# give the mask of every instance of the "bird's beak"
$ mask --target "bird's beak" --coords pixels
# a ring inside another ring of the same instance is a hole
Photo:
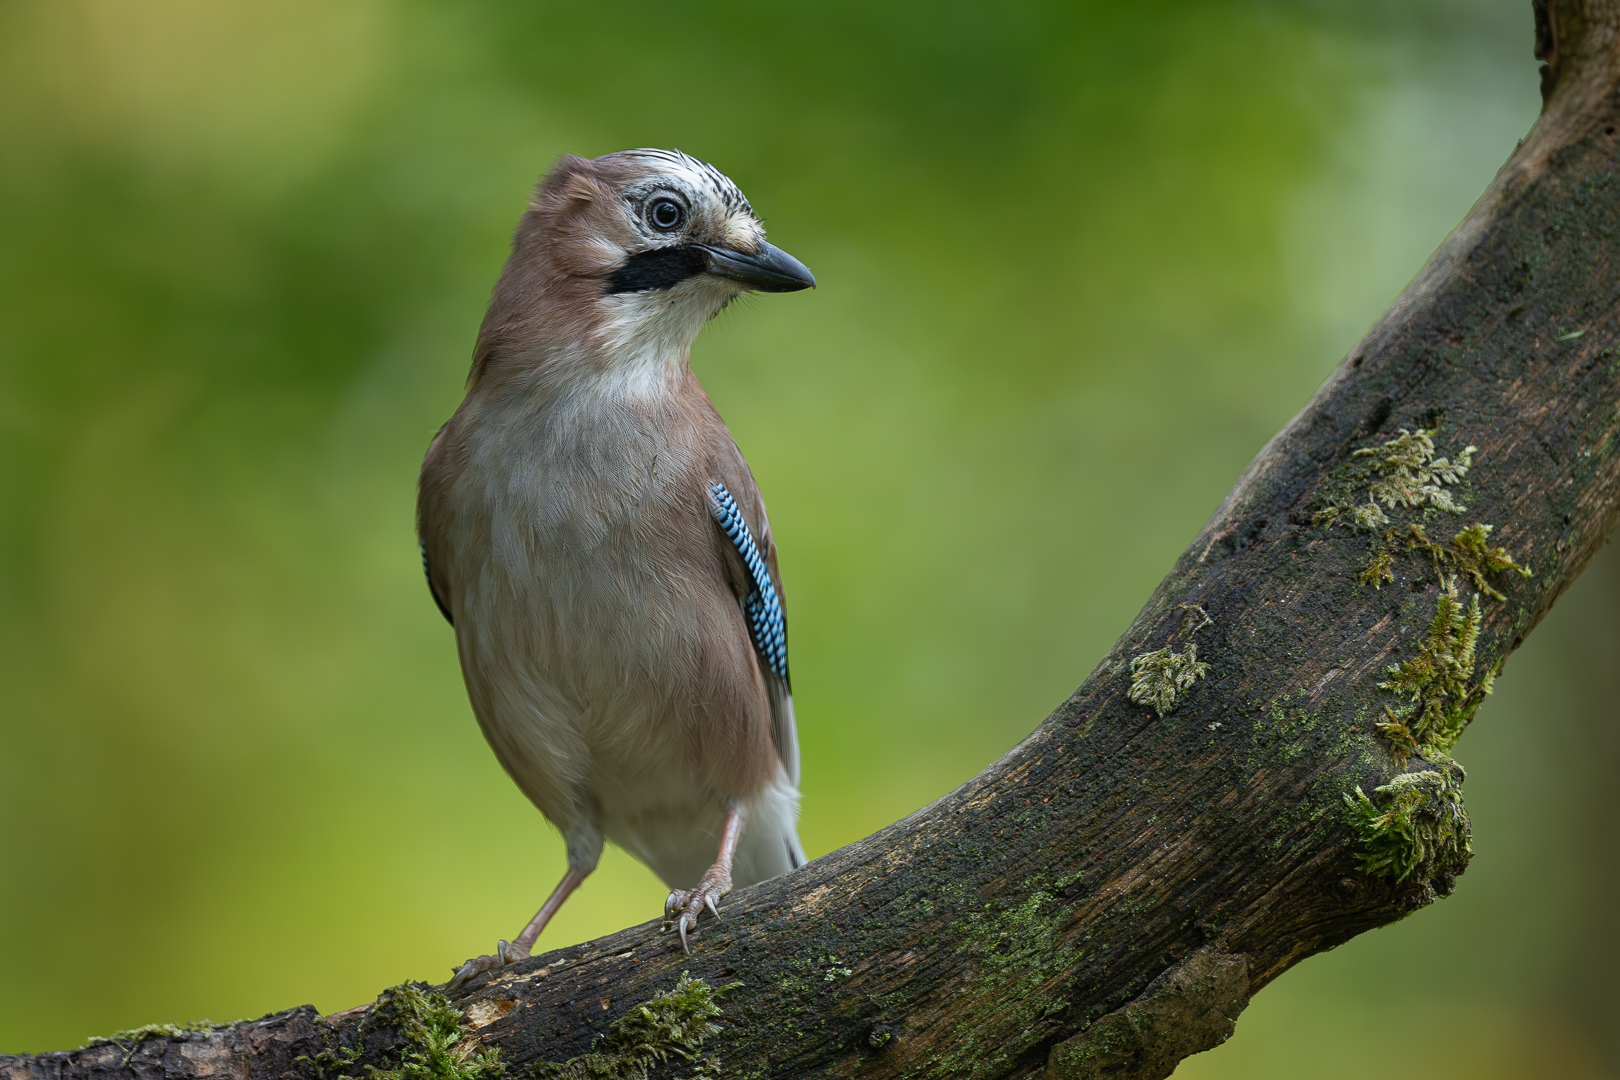
[[[803,264],[786,252],[762,241],[758,254],[748,254],[737,250],[701,244],[694,245],[708,257],[707,273],[739,282],[754,290],[772,292],[787,292],[816,287],[815,277]]]

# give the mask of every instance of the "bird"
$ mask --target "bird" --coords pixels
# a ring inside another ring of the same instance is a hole
[[[464,401],[430,442],[418,481],[417,530],[432,599],[453,627],[463,676],[477,723],[507,774],[564,838],[568,870],[518,936],[454,969],[450,988],[528,956],[552,916],[595,868],[608,839],[648,866],[669,886],[663,917],[690,953],[689,931],[732,889],[783,874],[807,862],[797,831],[800,759],[789,675],[782,579],[765,504],[747,461],[689,366],[692,343],[706,322],[744,293],[813,289],[816,279],[800,261],[766,241],[762,222],[735,183],[714,167],[676,150],[630,149],[589,159],[566,154],[542,177],[516,231],[478,335]]]

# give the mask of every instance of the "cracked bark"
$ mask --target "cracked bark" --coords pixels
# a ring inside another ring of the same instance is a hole
[[[1620,0],[1535,0],[1536,52],[1544,61],[1542,116],[1462,224],[1297,417],[1261,452],[1134,622],[1085,683],[1024,742],[965,786],[915,814],[798,872],[732,895],[723,924],[705,921],[689,958],[653,922],[531,960],[471,986],[459,1001],[484,1045],[499,1046],[514,1075],[527,1063],[575,1058],[627,1008],[670,988],[683,970],[715,984],[742,983],[724,999],[724,1032],[708,1044],[731,1076],[1166,1077],[1181,1058],[1220,1043],[1251,996],[1295,963],[1430,902],[1454,884],[1445,869],[1397,883],[1361,874],[1341,798],[1358,786],[1369,793],[1401,771],[1372,727],[1398,699],[1378,686],[1389,663],[1411,657],[1435,613],[1435,569],[1417,555],[1398,558],[1393,583],[1377,591],[1356,581],[1368,536],[1310,523],[1327,479],[1354,454],[1405,429],[1440,424],[1440,453],[1478,446],[1458,523],[1492,522],[1492,538],[1535,574],[1498,582],[1506,601],[1484,603],[1478,672],[1498,663],[1520,644],[1610,534],[1620,517],[1620,303],[1620,277],[1612,261],[1620,228]],[[359,1009],[323,1020],[309,1006],[213,1032],[0,1060],[0,1080],[231,1076],[321,1080],[309,1057],[359,1024]],[[1127,699],[1129,658],[1173,642],[1181,605],[1198,604],[1215,620],[1197,638],[1210,672],[1163,718]],[[360,1063],[388,1064],[389,1034],[370,1031]]]

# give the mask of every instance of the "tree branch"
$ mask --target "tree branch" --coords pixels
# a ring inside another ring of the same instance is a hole
[[[1303,410],[1258,456],[1131,626],[1085,683],[1023,743],[961,789],[871,837],[731,898],[725,923],[704,923],[690,958],[654,922],[528,961],[475,984],[458,1002],[466,1020],[422,1021],[431,999],[407,991],[323,1021],[308,1007],[215,1031],[131,1037],[70,1053],[0,1058],[1,1078],[268,1076],[317,1080],[366,1066],[469,1080],[473,1047],[497,1047],[510,1075],[686,1075],[714,1053],[728,1076],[1165,1077],[1181,1058],[1223,1041],[1250,996],[1297,962],[1449,893],[1468,856],[1460,770],[1447,754],[1500,667],[1609,536],[1620,514],[1620,397],[1617,149],[1620,0],[1536,0],[1537,55],[1544,59],[1544,113],[1462,224]],[[690,982],[668,997],[686,971],[716,988],[739,983],[718,1000]],[[721,1026],[692,1051],[717,1003]]]

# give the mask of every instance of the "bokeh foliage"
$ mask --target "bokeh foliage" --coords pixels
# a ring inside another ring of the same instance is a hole
[[[0,5],[0,631],[7,701],[0,730],[0,1050],[45,1050],[148,1021],[256,1014],[307,1001],[339,1009],[406,978],[430,978],[515,931],[562,871],[562,845],[502,775],[471,722],[446,629],[421,584],[411,529],[414,472],[429,434],[455,406],[481,310],[528,187],[556,155],[674,144],[729,171],[822,288],[736,306],[700,338],[693,363],[760,476],[782,546],[806,773],[803,835],[813,855],[846,843],[941,795],[1015,743],[1085,676],[1236,477],[1455,223],[1536,114],[1528,10],[1493,1],[1381,6],[1215,0],[1137,3],[618,3],[37,0]],[[1565,1076],[1601,1075],[1605,1014],[1578,954],[1615,833],[1588,826],[1604,774],[1560,765],[1616,698],[1567,644],[1615,640],[1615,574],[1602,568],[1537,632],[1460,748],[1481,852],[1457,899],[1306,965],[1258,998],[1231,1045],[1183,1066],[1186,1075],[1337,1075],[1376,1061],[1387,1076],[1529,1076],[1554,1059]],[[662,891],[648,872],[614,852],[541,943],[575,942],[657,914]],[[1441,1029],[1492,1048],[1464,1061],[1432,1049]]]

